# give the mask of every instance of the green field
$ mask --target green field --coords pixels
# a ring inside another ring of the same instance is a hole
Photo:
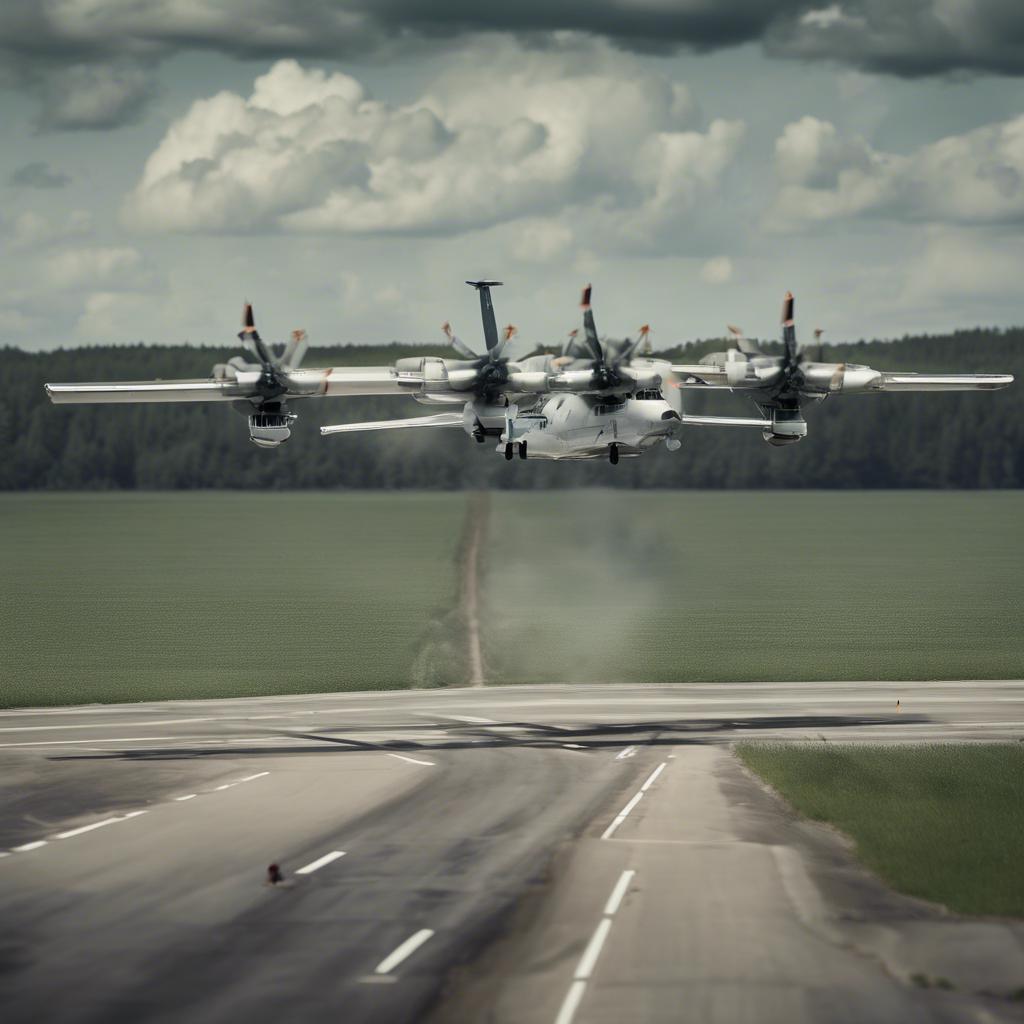
[[[1013,678],[1024,676],[1024,541],[1024,492],[658,492],[580,491],[557,493],[505,493],[493,495],[484,584],[485,661],[494,682],[611,681],[656,682],[758,680]]]
[[[397,687],[463,681],[467,672],[460,630],[452,645],[451,612],[458,600],[457,552],[466,505],[461,495],[382,494],[113,493],[98,495],[31,494],[0,497],[0,617],[4,631],[0,703],[11,706]]]
[[[621,492],[590,490],[558,493],[494,492],[481,551],[481,621],[488,682],[994,678],[1023,677],[1024,492]],[[0,703],[7,706],[454,684],[467,680],[465,628],[459,612],[459,553],[469,507],[464,493],[119,493],[85,495],[45,493],[0,496],[3,649]]]
[[[876,746],[741,744],[737,749],[742,760],[784,796],[804,816],[832,824],[851,837],[863,862],[891,886],[910,895],[938,902],[962,913],[1024,916],[1024,800],[1024,749],[1019,745]]]

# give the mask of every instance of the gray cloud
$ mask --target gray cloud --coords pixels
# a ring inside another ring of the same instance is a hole
[[[46,161],[34,161],[19,167],[13,171],[8,180],[11,185],[18,187],[25,187],[41,189],[55,189],[62,188],[70,183],[71,179],[67,174],[52,169]]]
[[[457,41],[480,31],[514,33],[538,47],[566,45],[555,33],[572,32],[604,37],[622,49],[640,52],[706,51],[759,41],[771,57],[832,61],[861,69],[909,77],[946,74],[957,71],[1024,74],[1024,5],[1018,0],[684,0],[669,4],[643,0],[523,0],[516,4],[481,4],[475,0],[439,0],[426,6],[417,0],[238,0],[107,0],[102,5],[73,0],[43,5],[34,0],[6,0],[0,11],[0,55],[6,56],[7,77],[38,89],[44,98],[40,124],[49,128],[105,128],[135,119],[152,94],[152,70],[160,59],[181,52],[203,50],[238,58],[312,57],[335,60],[374,56],[382,59],[407,48]]]

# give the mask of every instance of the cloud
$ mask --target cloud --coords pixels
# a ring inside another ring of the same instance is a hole
[[[1014,240],[1003,240],[981,237],[975,232],[957,228],[936,227],[928,230],[921,255],[910,263],[901,300],[907,303],[938,302],[978,296],[996,296],[1016,290],[1019,286],[1020,245]]]
[[[452,235],[512,221],[523,221],[520,255],[534,244],[552,254],[567,243],[564,228],[540,227],[544,219],[581,204],[599,205],[610,221],[671,226],[712,189],[741,144],[743,124],[714,120],[704,132],[690,126],[696,112],[686,89],[598,47],[587,55],[531,54],[499,45],[484,66],[454,65],[415,102],[400,106],[372,99],[356,79],[282,60],[256,80],[248,98],[226,91],[197,102],[168,129],[122,208],[126,225],[146,231],[234,233],[275,230],[354,235]]]
[[[949,136],[906,155],[877,151],[861,138],[843,138],[832,124],[809,116],[787,126],[776,143],[775,160],[781,187],[767,219],[767,227],[777,230],[795,229],[810,223],[864,216],[883,216],[889,219],[937,223],[992,224],[1024,220],[1024,115],[1005,122],[987,125],[961,135]]]
[[[40,125],[49,129],[111,128],[138,118],[153,95],[153,72],[162,60],[181,53],[204,52],[239,59],[387,60],[429,48],[476,45],[481,35],[502,34],[544,51],[570,45],[572,39],[604,39],[620,50],[641,53],[704,52],[759,42],[766,54],[782,59],[823,60],[866,71],[914,77],[962,71],[1024,75],[1024,6],[1017,0],[843,0],[811,6],[807,0],[546,0],[523,0],[515,4],[470,4],[462,0],[314,0],[303,4],[285,0],[7,0],[0,7],[0,60],[10,81],[35,91],[41,98]]]
[[[46,277],[54,287],[65,289],[111,287],[118,290],[135,289],[148,283],[149,276],[144,265],[142,256],[136,249],[129,247],[93,247],[89,248],[68,249],[54,253],[45,260]]]
[[[700,278],[702,282],[713,285],[725,284],[731,280],[733,273],[733,265],[729,257],[720,256],[707,260],[702,266],[700,272]]]
[[[52,218],[32,210],[26,210],[7,220],[0,222],[0,234],[9,238],[12,249],[19,250],[42,248],[67,239],[85,237],[93,231],[93,219],[91,214],[84,210],[75,210],[62,219]]]
[[[68,175],[52,169],[46,161],[34,161],[19,167],[12,172],[8,180],[12,186],[42,189],[59,189],[70,183],[71,179]]]

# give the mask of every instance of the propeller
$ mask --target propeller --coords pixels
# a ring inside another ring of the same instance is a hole
[[[277,398],[289,391],[288,371],[298,367],[306,353],[308,342],[306,330],[298,329],[293,331],[288,342],[281,346],[275,346],[279,351],[275,352],[262,339],[256,326],[252,304],[247,301],[243,307],[242,328],[237,336],[247,351],[256,359],[261,372],[257,387],[259,397],[265,400]],[[236,379],[239,371],[251,371],[257,367],[240,356],[234,356],[225,364],[216,364],[213,369],[213,376],[218,379]]]
[[[583,311],[584,337],[587,345],[593,357],[592,366],[595,387],[600,391],[615,387],[622,383],[613,366],[609,365],[597,332],[591,304],[592,287],[589,283],[582,292],[581,307]],[[621,357],[615,363],[623,361]],[[627,342],[631,349],[633,344]]]
[[[450,322],[446,322],[442,328],[451,346],[461,355],[472,363],[474,368],[478,371],[474,389],[479,394],[484,394],[497,388],[508,380],[508,357],[502,356],[507,344],[519,330],[513,325],[509,324],[499,337],[490,291],[491,287],[500,286],[500,281],[466,281],[477,290],[480,298],[481,315],[487,355],[480,355],[454,335]]]

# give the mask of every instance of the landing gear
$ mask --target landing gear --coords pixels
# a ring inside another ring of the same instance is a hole
[[[506,443],[504,455],[507,461],[511,461],[514,457],[513,444],[511,443]]]
[[[617,465],[619,461],[619,454],[618,445],[613,443],[609,447],[609,460],[612,465]]]
[[[519,455],[520,459],[525,460],[527,459],[527,441],[522,441],[519,446]]]
[[[484,443],[485,437],[484,431],[480,429],[473,430],[472,436],[477,443]]]

